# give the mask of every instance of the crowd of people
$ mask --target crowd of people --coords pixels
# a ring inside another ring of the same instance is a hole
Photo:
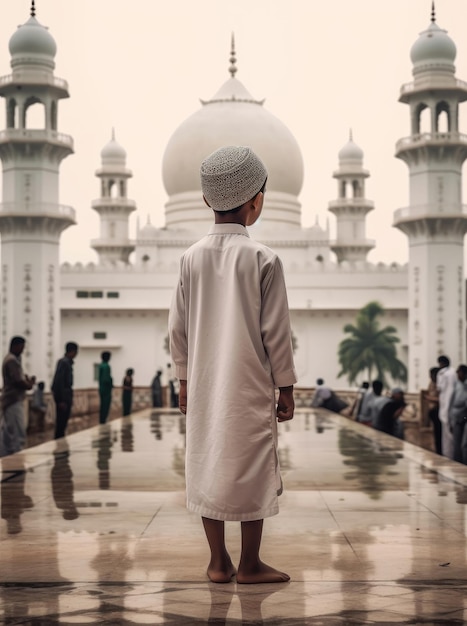
[[[466,426],[467,418],[467,365],[461,363],[455,370],[447,356],[443,355],[437,359],[438,366],[430,369],[430,379],[428,388],[424,395],[428,408],[428,416],[433,426],[434,442],[436,452],[456,461],[467,464],[467,430]]]
[[[394,387],[388,395],[383,393],[384,386],[381,380],[373,380],[370,387],[369,383],[365,382],[359,390],[357,401],[354,408],[355,419],[359,422],[396,437],[403,439],[404,435],[403,423],[401,419],[402,414],[407,404],[405,400],[404,391],[399,387]]]
[[[36,418],[40,428],[44,429],[47,406],[44,395],[45,385],[43,381],[36,383],[36,377],[27,375],[23,370],[21,357],[26,345],[26,338],[16,335],[11,340],[8,354],[4,358],[2,366],[3,386],[1,397],[0,428],[0,457],[10,455],[23,449],[26,445],[27,433],[27,419],[25,413],[25,403],[26,393],[32,389],[30,407]],[[65,353],[57,362],[51,386],[51,390],[55,406],[55,427],[54,438],[58,439],[65,436],[73,405],[73,364],[79,350],[78,343],[68,342],[65,346]],[[108,350],[101,353],[101,362],[98,368],[99,424],[107,423],[112,401],[113,380],[110,363],[111,354]],[[130,415],[132,408],[133,382],[134,368],[127,368],[122,383],[122,416]],[[153,406],[163,407],[161,375],[163,371],[159,370],[151,383]],[[174,407],[178,406],[178,382],[170,377],[170,405]]]

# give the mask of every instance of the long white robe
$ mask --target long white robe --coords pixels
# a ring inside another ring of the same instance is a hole
[[[171,352],[177,378],[187,380],[186,451],[187,508],[211,519],[241,521],[261,519],[278,513],[278,496],[282,489],[277,450],[277,424],[275,412],[275,387],[286,387],[296,383],[286,290],[281,262],[273,251],[250,238],[247,229],[237,224],[215,224],[205,237],[186,251],[181,260],[180,276],[169,313],[169,331]]]

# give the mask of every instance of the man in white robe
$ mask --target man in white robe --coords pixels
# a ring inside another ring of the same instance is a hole
[[[236,574],[238,583],[285,582],[289,576],[263,563],[259,558],[263,518],[278,514],[278,496],[282,490],[277,449],[277,421],[293,419],[293,385],[296,381],[286,290],[281,262],[273,251],[250,238],[246,226],[252,225],[261,214],[267,172],[259,158],[249,148],[229,146],[216,151],[202,163],[201,181],[205,202],[214,209],[215,223],[206,236],[186,251],[181,260],[179,281],[174,296],[169,317],[170,346],[176,374],[180,381],[180,410],[186,413],[186,484],[188,509],[201,515],[211,551],[208,575],[212,582],[227,582]],[[224,522],[228,520],[242,522],[242,552],[237,574],[224,543]],[[279,399],[276,407],[275,388],[279,388]]]
[[[438,357],[438,362],[440,369],[437,375],[436,383],[439,395],[439,417],[442,427],[442,441],[441,446],[443,455],[453,460],[454,458],[454,439],[449,424],[449,408],[451,400],[457,380],[457,376],[455,368],[451,367],[449,358],[444,355]]]

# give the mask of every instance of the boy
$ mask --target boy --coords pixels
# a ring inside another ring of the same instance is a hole
[[[286,291],[281,262],[269,248],[250,239],[246,227],[255,223],[262,211],[267,172],[263,164],[250,148],[230,146],[215,151],[201,164],[201,184],[205,203],[214,210],[215,223],[206,236],[187,250],[182,257],[179,282],[174,295],[169,317],[170,346],[176,374],[180,381],[180,410],[186,414],[186,477],[188,509],[201,515],[211,554],[207,574],[212,582],[227,583],[236,575],[238,583],[286,582],[290,577],[262,562],[259,553],[264,518],[278,513],[278,496],[282,490],[277,451],[277,421],[292,420],[294,410],[293,385],[296,381]],[[234,567],[224,541],[224,521],[241,521],[242,547],[238,572]],[[275,401],[275,386],[280,389],[277,407]]]

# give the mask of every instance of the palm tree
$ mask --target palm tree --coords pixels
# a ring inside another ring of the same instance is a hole
[[[346,375],[350,384],[355,383],[360,373],[364,373],[370,382],[373,378],[373,374],[387,386],[387,373],[395,381],[407,381],[407,368],[397,357],[396,344],[400,341],[396,334],[396,328],[392,326],[380,327],[379,319],[384,313],[383,307],[377,302],[370,302],[358,312],[355,323],[345,325],[343,331],[349,335],[340,343],[338,353],[341,370],[338,376]]]

